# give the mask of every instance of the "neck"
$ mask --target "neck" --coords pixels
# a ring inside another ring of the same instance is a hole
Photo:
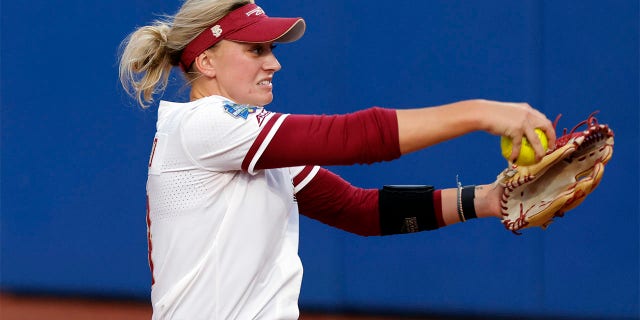
[[[208,96],[215,95],[221,95],[218,90],[214,89],[217,87],[214,85],[208,84],[204,84],[200,81],[194,81],[190,93],[190,100],[192,101],[200,99]]]

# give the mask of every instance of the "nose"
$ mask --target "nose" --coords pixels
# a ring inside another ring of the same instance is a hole
[[[275,72],[280,70],[281,66],[278,60],[273,53],[270,53],[266,58],[264,65],[265,70],[271,71]]]

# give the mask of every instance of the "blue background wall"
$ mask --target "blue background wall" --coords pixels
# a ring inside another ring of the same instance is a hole
[[[301,223],[301,255],[306,270],[300,302],[303,308],[467,314],[522,314],[545,316],[616,318],[639,316],[639,98],[639,3],[631,0],[594,1],[484,1],[440,0],[379,2],[266,0],[259,2],[271,16],[303,15],[309,25],[303,41],[279,47],[276,52],[283,66],[275,81],[276,99],[270,108],[282,112],[313,113],[344,113],[376,105],[401,108],[436,105],[471,98],[529,102],[552,118],[562,112],[560,127],[571,127],[597,109],[600,122],[610,124],[616,133],[616,150],[600,186],[583,204],[546,230],[527,230],[520,238],[510,234],[493,218],[426,233],[382,238],[360,238],[304,218]],[[1,9],[1,249],[0,288],[10,291],[147,298],[151,282],[146,257],[145,195],[146,163],[154,131],[156,107],[143,112],[120,90],[117,75],[117,46],[134,27],[147,24],[159,14],[176,12],[180,1],[3,1]],[[505,164],[499,153],[499,138],[483,133],[475,133],[381,165],[331,168],[354,184],[362,187],[424,183],[451,188],[458,174],[464,183],[490,183]],[[186,92],[176,77],[176,81],[163,98],[180,100]]]

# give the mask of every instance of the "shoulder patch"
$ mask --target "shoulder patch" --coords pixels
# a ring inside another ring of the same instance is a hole
[[[261,108],[254,106],[237,104],[230,102],[225,102],[223,106],[225,110],[225,112],[235,118],[242,118],[246,120],[250,114],[254,113]]]

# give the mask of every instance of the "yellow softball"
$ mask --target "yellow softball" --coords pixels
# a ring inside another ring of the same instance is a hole
[[[522,166],[531,165],[536,163],[535,158],[535,153],[533,148],[529,141],[524,137],[523,137],[519,156],[515,162],[515,164]],[[509,160],[512,152],[512,139],[508,137],[502,136],[501,139],[501,146],[502,154],[505,159]],[[545,151],[547,151],[548,147],[548,140],[544,132],[540,129],[536,128],[535,131],[539,138]]]

